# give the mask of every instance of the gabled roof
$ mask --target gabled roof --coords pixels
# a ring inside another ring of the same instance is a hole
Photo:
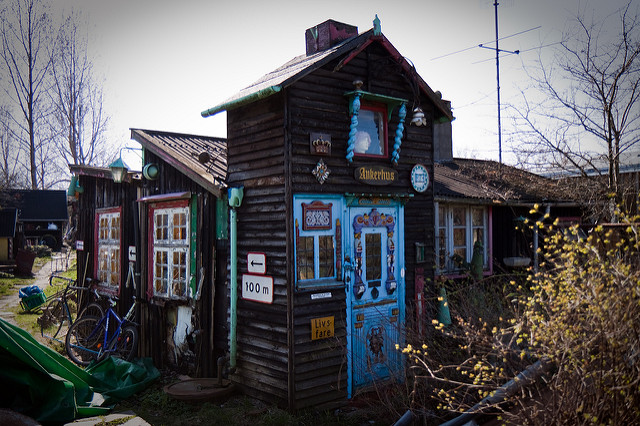
[[[265,75],[251,85],[243,89],[222,103],[202,112],[202,117],[208,117],[226,110],[231,110],[267,97],[279,92],[320,67],[335,59],[347,54],[337,66],[336,71],[342,67],[372,43],[380,43],[401,66],[408,75],[415,79],[422,92],[433,102],[440,113],[439,117],[443,117],[451,121],[453,117],[447,103],[440,98],[413,69],[413,67],[383,35],[374,35],[373,29],[356,36],[352,37],[326,50],[310,55],[301,55],[291,60],[275,70]]]
[[[11,237],[11,238],[15,237],[15,233],[17,218],[17,209],[13,208],[8,208],[6,209],[0,208],[0,237]]]
[[[66,221],[68,217],[66,191],[62,190],[5,190],[0,195],[0,206],[3,208],[16,208],[18,211],[18,220],[24,222],[55,222]]]
[[[154,153],[208,191],[219,197],[221,193],[221,188],[226,187],[227,163],[226,138],[220,138],[168,132],[138,129],[131,129],[131,137],[138,142],[146,149]]]
[[[471,202],[476,202],[484,204],[503,204],[512,205],[540,203],[544,202],[557,204],[574,205],[574,201],[568,198],[558,186],[556,181],[510,166],[493,161],[455,158],[449,161],[434,164],[434,196],[436,201]]]

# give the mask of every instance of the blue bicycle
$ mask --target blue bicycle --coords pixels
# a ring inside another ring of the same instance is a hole
[[[68,331],[65,341],[65,348],[68,355],[73,362],[85,367],[95,360],[100,360],[108,356],[115,356],[127,360],[132,359],[136,351],[138,340],[138,325],[133,321],[137,304],[135,296],[134,302],[124,317],[120,318],[113,308],[116,302],[109,297],[109,306],[102,317],[87,315],[74,322]],[[130,276],[133,271],[130,267]]]

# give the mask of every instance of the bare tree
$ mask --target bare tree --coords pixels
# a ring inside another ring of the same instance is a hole
[[[21,180],[21,176],[19,166],[19,159],[22,153],[22,149],[17,142],[14,137],[11,130],[11,120],[7,108],[0,106],[0,189],[21,187],[25,184]]]
[[[72,14],[61,27],[58,35],[52,70],[53,77],[51,95],[53,114],[52,127],[56,140],[56,147],[67,164],[96,164],[105,152],[106,144],[105,135],[108,119],[103,110],[103,99],[101,86],[95,83],[92,64],[88,57],[88,36],[82,35],[79,27],[80,15]]]
[[[16,126],[15,134],[20,144],[26,147],[27,159],[24,166],[29,175],[31,189],[45,188],[49,185],[47,181],[47,158],[42,151],[47,145],[47,140],[42,124],[45,116],[46,100],[44,95],[47,89],[47,79],[51,64],[51,23],[47,10],[46,4],[38,0],[13,0],[2,12],[1,42],[0,56],[5,66],[6,78],[9,84],[4,89],[14,103],[9,116]]]
[[[587,178],[588,184],[583,178],[580,195],[584,197],[587,188],[601,201],[603,196],[620,204],[624,198],[624,190],[620,182],[620,164],[623,156],[639,146],[640,131],[640,25],[637,4],[631,0],[624,7],[603,18],[579,14],[572,29],[565,34],[550,64],[540,60],[539,73],[531,74],[538,96],[523,91],[523,106],[511,107],[516,131],[512,139],[514,151],[523,165],[534,168],[567,172]]]

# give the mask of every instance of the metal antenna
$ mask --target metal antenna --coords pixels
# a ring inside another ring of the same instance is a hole
[[[491,49],[495,50],[496,54],[496,68],[497,90],[497,107],[498,129],[498,139],[499,159],[499,163],[502,164],[501,118],[500,84],[499,57],[500,52],[504,52],[512,54],[520,54],[519,50],[513,51],[508,51],[499,49],[499,42],[498,19],[498,6],[499,4],[497,0],[494,0],[495,18],[495,34],[496,38],[495,42],[496,44],[495,48],[485,46],[480,43],[479,47],[484,48]]]

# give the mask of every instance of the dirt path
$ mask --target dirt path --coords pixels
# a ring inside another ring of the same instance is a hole
[[[15,318],[16,314],[11,310],[18,306],[19,306],[20,300],[18,294],[19,288],[15,288],[11,294],[0,297],[0,317],[13,325],[17,325]],[[33,283],[44,290],[49,285],[49,278],[52,273],[52,261],[44,264],[35,274]]]

